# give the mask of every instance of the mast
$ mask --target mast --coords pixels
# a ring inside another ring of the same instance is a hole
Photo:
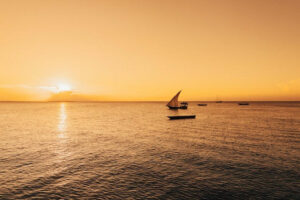
[[[170,100],[172,101],[168,102],[167,106],[170,107],[179,107],[178,98],[181,92],[181,90]]]

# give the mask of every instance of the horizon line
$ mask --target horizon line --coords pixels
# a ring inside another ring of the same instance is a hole
[[[125,102],[123,103],[130,102],[134,102],[141,103],[146,102],[144,103],[151,102],[158,102],[156,103],[168,102],[168,100],[164,101],[165,100],[112,100],[94,101],[88,101],[90,100],[84,101],[69,100],[67,101],[48,101],[28,100],[19,100],[21,101],[16,100],[2,101],[0,99],[0,103],[65,103],[63,102],[68,103],[120,103]],[[226,101],[225,100],[221,101],[224,103],[237,102],[300,102],[300,100],[249,100],[251,101],[243,100],[230,100]],[[206,100],[191,100],[186,102],[209,102],[214,103],[217,101],[210,100],[204,101]]]

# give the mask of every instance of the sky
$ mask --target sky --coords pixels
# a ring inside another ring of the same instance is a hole
[[[165,101],[171,99],[178,91],[182,90],[180,100],[260,100],[300,100],[300,0],[181,0],[118,0],[84,0],[0,0],[0,101],[86,100],[101,101]]]

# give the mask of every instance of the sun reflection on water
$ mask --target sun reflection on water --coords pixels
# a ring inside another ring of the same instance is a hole
[[[67,134],[67,117],[68,117],[67,113],[67,109],[68,105],[65,103],[59,103],[58,106],[58,120],[57,129],[58,131],[57,138],[56,142],[53,147],[54,147],[54,151],[56,155],[54,162],[56,163],[60,163],[66,160],[71,154],[70,150],[69,152],[68,149],[68,144],[69,138]],[[60,168],[59,168],[58,171],[62,169]],[[62,166],[63,168],[66,166]]]
[[[65,137],[66,121],[67,118],[66,109],[65,103],[61,103],[60,106],[59,118],[58,129],[59,133],[58,137],[60,138],[64,138]]]

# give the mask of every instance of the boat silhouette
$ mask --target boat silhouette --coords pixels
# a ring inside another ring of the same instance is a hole
[[[245,106],[250,104],[247,102],[239,102],[238,105]]]
[[[186,102],[182,102],[179,106],[178,98],[181,92],[181,89],[168,103],[166,106],[170,109],[172,110],[183,109],[187,109],[188,107],[188,103]]]
[[[180,115],[182,116],[177,115],[175,116],[166,116],[171,120],[186,119],[192,119],[196,118],[196,115]]]

